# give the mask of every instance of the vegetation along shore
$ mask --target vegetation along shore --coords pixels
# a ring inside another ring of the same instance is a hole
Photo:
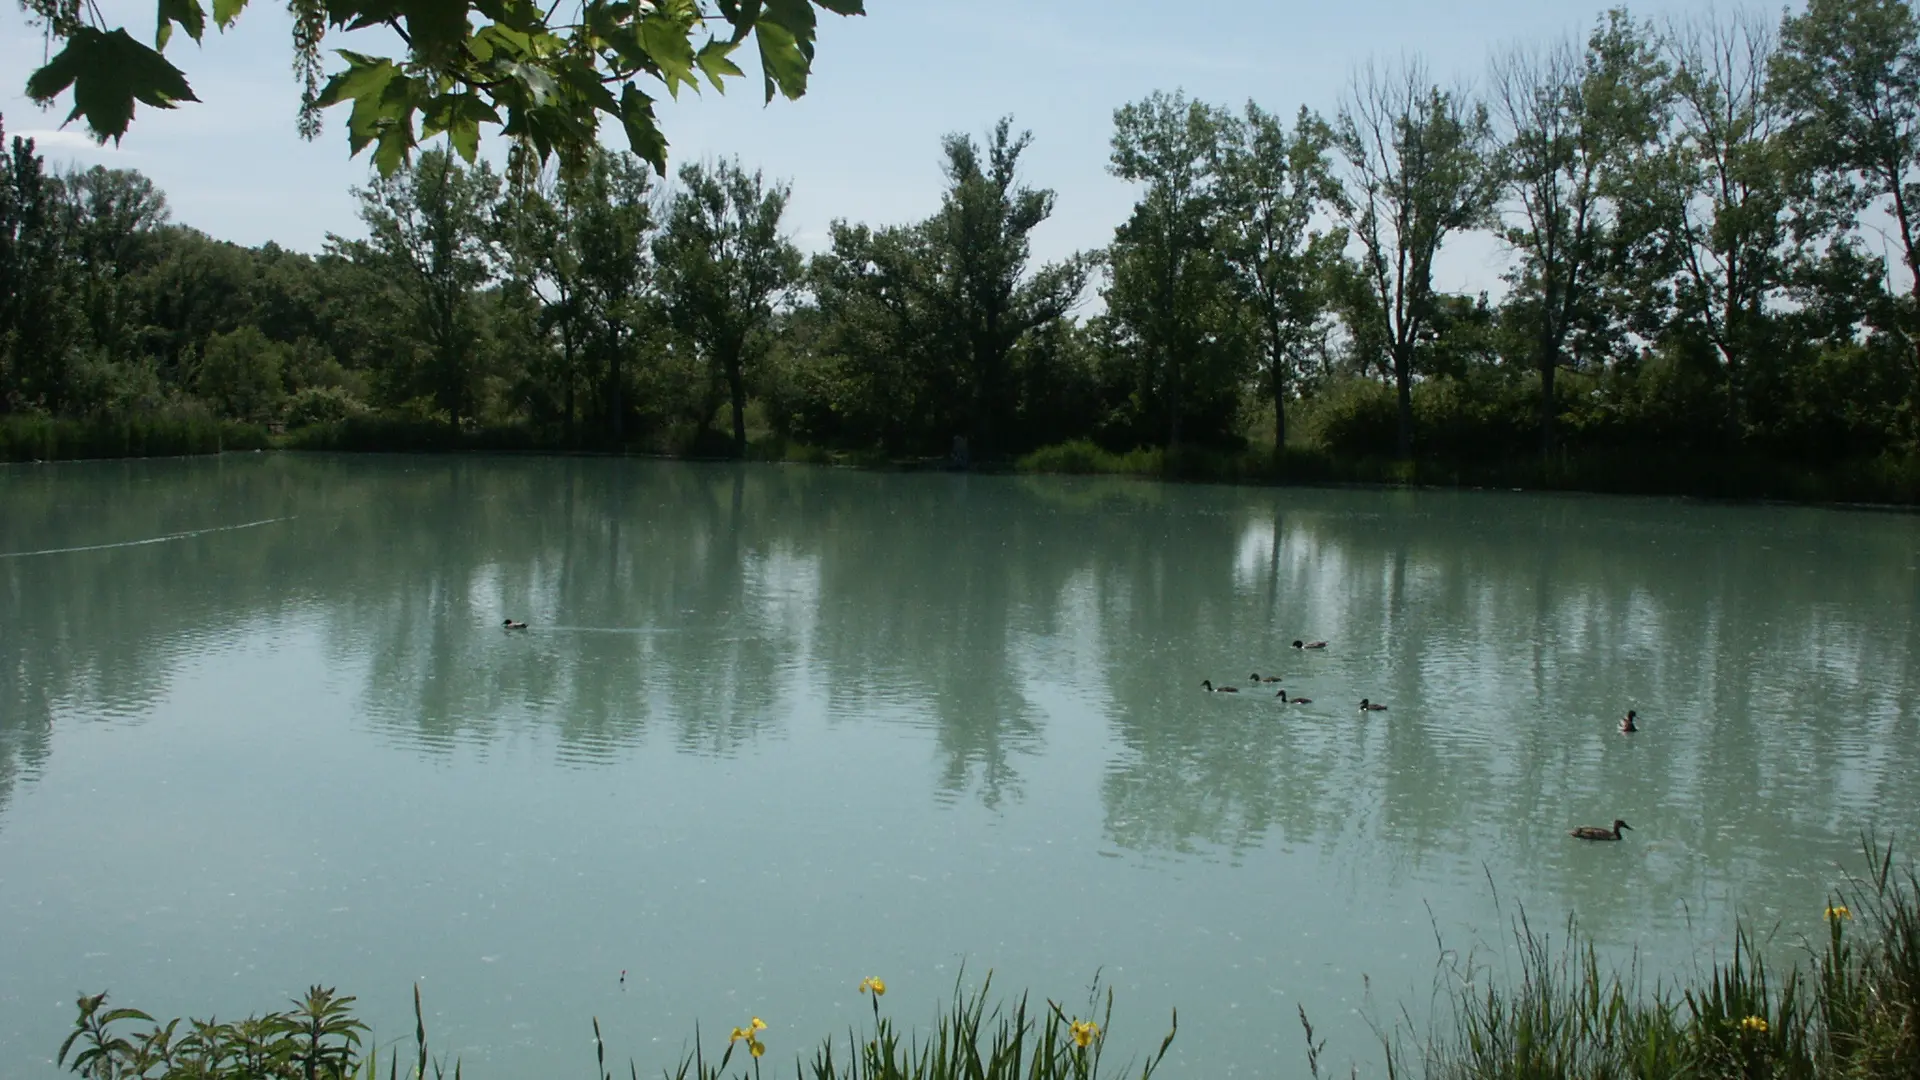
[[[1866,840],[1864,875],[1851,875],[1819,917],[1821,928],[1805,945],[1806,960],[1782,970],[1765,959],[1766,945],[1750,926],[1738,929],[1731,952],[1703,971],[1648,988],[1635,970],[1608,969],[1571,921],[1559,942],[1517,917],[1507,963],[1497,966],[1479,952],[1444,952],[1431,1029],[1419,1030],[1407,1016],[1380,1027],[1374,1068],[1384,1075],[1473,1080],[1498,1077],[1907,1079],[1920,1071],[1920,882],[1911,866],[1896,865],[1893,848]],[[284,1011],[223,1023],[207,1020],[157,1022],[145,1012],[109,1004],[106,994],[81,996],[74,1028],[57,1055],[61,1064],[86,1077],[170,1079],[459,1076],[464,1064],[432,1054],[416,988],[414,1038],[376,1046],[351,1010],[355,999],[318,985]],[[928,1031],[902,1030],[880,1004],[888,985],[878,977],[859,981],[873,1013],[868,1030],[823,1039],[812,1052],[791,1058],[800,1077],[1019,1080],[1098,1077],[1110,1028],[1114,995],[1095,986],[1078,1013],[1055,1003],[995,999],[990,975],[975,990],[959,985]],[[756,1015],[734,1028],[724,1045],[695,1045],[662,1073],[671,1080],[760,1075],[764,1058],[784,1059],[763,1040],[767,1025]],[[1314,1029],[1308,1007],[1299,1006],[1307,1071],[1313,1076],[1362,1073],[1358,1064],[1337,1068]],[[1178,1032],[1178,1013],[1156,1050],[1117,1069],[1147,1080],[1163,1064]],[[593,1018],[597,1077],[612,1078],[599,1022]],[[1292,1062],[1267,1062],[1261,1074],[1297,1073]],[[629,1060],[626,1074],[640,1076],[641,1064]]]
[[[1911,202],[1920,162],[1920,23],[1906,0],[1814,0],[1802,11],[1656,24],[1610,9],[1579,39],[1506,48],[1471,89],[1448,89],[1417,58],[1360,68],[1331,116],[1209,103],[1159,91],[1114,111],[1109,169],[1139,194],[1108,246],[1039,265],[1029,243],[1064,195],[1023,185],[1019,168],[1032,140],[1008,118],[926,148],[947,179],[940,203],[911,224],[835,223],[825,248],[805,257],[785,236],[789,185],[739,161],[683,164],[668,183],[641,156],[599,148],[570,170],[516,146],[500,168],[460,147],[390,160],[357,194],[364,238],[333,237],[319,253],[235,246],[170,221],[165,195],[135,170],[50,171],[30,140],[12,139],[0,176],[0,459],[171,453],[266,444],[331,449],[574,449],[863,462],[927,460],[1226,479],[1454,483],[1901,502],[1920,498],[1920,225]],[[1432,265],[1443,244],[1476,235],[1498,241],[1507,289],[1499,298],[1438,291]]]

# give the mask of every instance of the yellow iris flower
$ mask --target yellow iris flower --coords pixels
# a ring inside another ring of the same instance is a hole
[[[763,1020],[756,1016],[751,1019],[750,1026],[750,1031],[755,1032],[764,1030],[768,1027]]]
[[[1073,1021],[1070,1026],[1070,1031],[1075,1044],[1081,1048],[1087,1048],[1100,1034],[1099,1025],[1091,1021]]]
[[[883,996],[886,992],[886,984],[884,980],[878,977],[863,978],[859,986],[859,991],[864,994],[870,992],[876,997]]]
[[[752,1057],[757,1058],[763,1055],[765,1048],[764,1044],[757,1039],[749,1038],[749,1051]]]
[[[1769,1031],[1769,1025],[1766,1019],[1757,1015],[1747,1017],[1742,1020],[1741,1026],[1744,1030],[1765,1033]]]
[[[1848,907],[1844,905],[1836,905],[1826,908],[1825,915],[1828,920],[1852,920],[1852,915]]]

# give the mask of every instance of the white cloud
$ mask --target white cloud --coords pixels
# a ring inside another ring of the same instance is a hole
[[[132,151],[121,149],[110,142],[104,145],[96,143],[92,137],[78,130],[44,129],[27,129],[8,132],[9,135],[33,140],[37,149],[43,152],[54,151],[69,154],[86,154],[124,156],[135,156]]]

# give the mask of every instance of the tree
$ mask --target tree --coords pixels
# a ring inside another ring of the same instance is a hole
[[[613,446],[624,444],[626,362],[633,352],[636,332],[652,302],[649,250],[654,228],[651,180],[641,161],[629,154],[601,151],[579,176],[562,178],[560,203],[566,208],[563,241],[575,269],[577,305],[596,359],[601,388],[600,401],[608,415]]]
[[[1784,120],[1764,84],[1775,41],[1769,28],[1754,17],[1736,14],[1710,22],[1677,25],[1667,34],[1667,50],[1676,125],[1665,148],[1641,165],[1632,182],[1638,215],[1653,227],[1635,257],[1645,264],[1677,267],[1673,290],[1679,326],[1702,339],[1716,359],[1725,394],[1724,424],[1729,441],[1741,437],[1747,368],[1765,354],[1774,325],[1768,306],[1779,297],[1789,270],[1784,245],[1788,237],[1789,173],[1779,138]]]
[[[1769,59],[1769,92],[1787,114],[1785,136],[1805,167],[1821,179],[1838,228],[1849,228],[1860,211],[1876,203],[1891,213],[1903,263],[1911,276],[1906,334],[1916,352],[1915,379],[1920,376],[1920,275],[1920,20],[1906,0],[1810,0],[1805,12],[1783,19],[1779,48]]]
[[[1348,164],[1348,178],[1340,209],[1361,247],[1362,274],[1367,286],[1365,315],[1385,342],[1392,362],[1398,402],[1398,454],[1404,461],[1412,457],[1411,389],[1414,357],[1433,310],[1432,263],[1448,234],[1482,226],[1492,206],[1496,176],[1488,161],[1489,122],[1486,108],[1429,83],[1423,62],[1412,58],[1390,71],[1368,64],[1355,78],[1336,124],[1335,143]]]
[[[654,245],[663,295],[673,320],[706,363],[715,383],[724,383],[731,403],[734,452],[745,454],[745,365],[763,342],[758,338],[773,319],[775,305],[800,275],[800,254],[779,230],[791,189],[783,183],[768,185],[758,170],[748,174],[737,162],[723,162],[710,169],[692,163],[680,169],[681,190],[674,195],[663,231]]]
[[[1090,271],[1090,261],[1078,255],[1028,273],[1031,231],[1051,215],[1055,193],[1017,185],[1018,160],[1031,141],[1031,133],[1011,136],[1011,117],[1000,119],[983,150],[969,137],[955,133],[942,140],[948,186],[941,209],[926,227],[935,264],[930,301],[936,316],[949,326],[950,339],[963,354],[965,375],[971,386],[970,429],[973,454],[986,458],[997,450],[998,432],[1010,411],[1009,358],[1028,334],[1064,316],[1080,298]]]
[[[1512,276],[1517,299],[1529,308],[1536,333],[1534,360],[1540,376],[1539,439],[1543,456],[1554,446],[1555,382],[1571,334],[1599,319],[1616,216],[1614,200],[1632,164],[1658,138],[1666,113],[1664,90],[1666,71],[1654,42],[1620,9],[1609,12],[1592,34],[1583,56],[1564,44],[1540,50],[1516,50],[1495,63],[1492,82],[1495,107],[1506,131],[1498,171],[1507,199],[1503,237],[1522,257]]]
[[[844,15],[863,14],[863,0],[668,0],[640,5],[623,0],[586,0],[567,9],[572,21],[554,18],[560,6],[493,0],[291,0],[296,75],[303,85],[299,133],[310,140],[319,134],[321,109],[351,101],[348,137],[353,154],[373,145],[375,165],[388,177],[408,160],[418,142],[444,132],[466,162],[474,163],[481,128],[490,125],[537,151],[542,161],[555,152],[578,165],[595,145],[602,114],[623,126],[630,148],[664,174],[666,143],[641,80],[657,83],[672,95],[704,78],[716,89],[744,73],[732,56],[751,36],[758,51],[766,97],[803,95],[814,55],[817,7]],[[176,26],[199,44],[209,17],[199,0],[157,0],[157,27],[152,48],[107,22],[98,5],[85,0],[20,0],[23,10],[63,47],[27,79],[27,95],[45,106],[71,89],[74,104],[67,120],[82,119],[100,141],[125,135],[138,102],[162,109],[197,100],[183,72],[162,56]],[[321,45],[328,32],[378,26],[394,32],[407,47],[395,58],[338,50],[348,66],[322,84]],[[225,30],[242,14],[248,0],[212,0],[212,21]]]
[[[1183,95],[1158,93],[1115,110],[1109,171],[1123,180],[1147,186],[1128,220],[1117,230],[1110,261],[1109,305],[1127,332],[1136,337],[1142,352],[1140,378],[1144,398],[1158,397],[1165,415],[1168,448],[1180,447],[1193,365],[1220,351],[1208,347],[1219,340],[1207,323],[1227,275],[1213,243],[1212,228],[1221,195],[1214,164],[1226,118],[1221,111]]]
[[[426,392],[454,426],[475,413],[476,358],[479,329],[474,292],[493,278],[499,258],[492,225],[501,184],[485,161],[470,169],[460,167],[446,150],[424,152],[414,166],[355,191],[370,235],[365,243],[347,243],[330,236],[330,245],[378,276],[397,322],[404,350],[397,375],[408,393]]]
[[[1327,268],[1339,259],[1347,239],[1344,230],[1312,230],[1315,215],[1339,198],[1328,159],[1333,132],[1321,119],[1302,107],[1290,135],[1280,120],[1249,101],[1244,117],[1227,126],[1221,142],[1221,196],[1219,241],[1245,301],[1252,309],[1267,360],[1266,375],[1275,417],[1275,455],[1284,451],[1287,436],[1286,411],[1294,371],[1328,309]]]
[[[270,341],[257,327],[249,325],[227,333],[216,334],[208,338],[200,359],[195,386],[223,415],[249,421],[264,421],[275,411],[283,396],[282,373],[284,348]]]
[[[57,185],[46,175],[33,141],[15,136],[0,157],[0,413],[33,408],[58,409],[65,404],[68,325],[63,285],[67,269],[57,211]],[[0,123],[0,141],[4,141],[4,125]]]
[[[136,171],[94,166],[83,171],[73,171],[59,177],[57,186],[65,245],[73,262],[75,298],[89,342],[98,358],[117,365],[133,361],[141,351],[140,335],[145,321],[137,285],[137,277],[160,261],[164,246],[161,230],[170,217],[165,197],[148,177]]]

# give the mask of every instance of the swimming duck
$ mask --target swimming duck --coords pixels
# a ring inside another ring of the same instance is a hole
[[[1570,831],[1569,835],[1576,838],[1594,841],[1617,841],[1622,839],[1621,830],[1632,828],[1622,820],[1616,819],[1611,829],[1603,827],[1587,826],[1578,827]]]
[[[1360,712],[1387,711],[1388,707],[1384,705],[1370,702],[1370,699],[1362,698],[1358,706]]]
[[[1279,701],[1284,704],[1308,704],[1312,703],[1312,699],[1301,697],[1288,698],[1285,690],[1281,689],[1277,696]]]
[[[1638,731],[1636,720],[1637,712],[1630,709],[1626,715],[1619,723],[1619,731],[1622,733],[1633,733]]]
[[[1324,649],[1329,644],[1325,641],[1305,642],[1301,640],[1296,640],[1292,643],[1292,647],[1298,649]]]
[[[1270,676],[1262,677],[1257,672],[1249,675],[1250,681],[1257,683],[1277,683],[1281,681],[1283,677],[1277,676]]]
[[[1203,680],[1203,689],[1209,692],[1220,693],[1238,693],[1238,688],[1230,686],[1224,686],[1216,687],[1208,680]]]
[[[509,617],[503,620],[503,628],[510,630],[523,630],[528,628],[528,623],[524,621],[517,621]]]

